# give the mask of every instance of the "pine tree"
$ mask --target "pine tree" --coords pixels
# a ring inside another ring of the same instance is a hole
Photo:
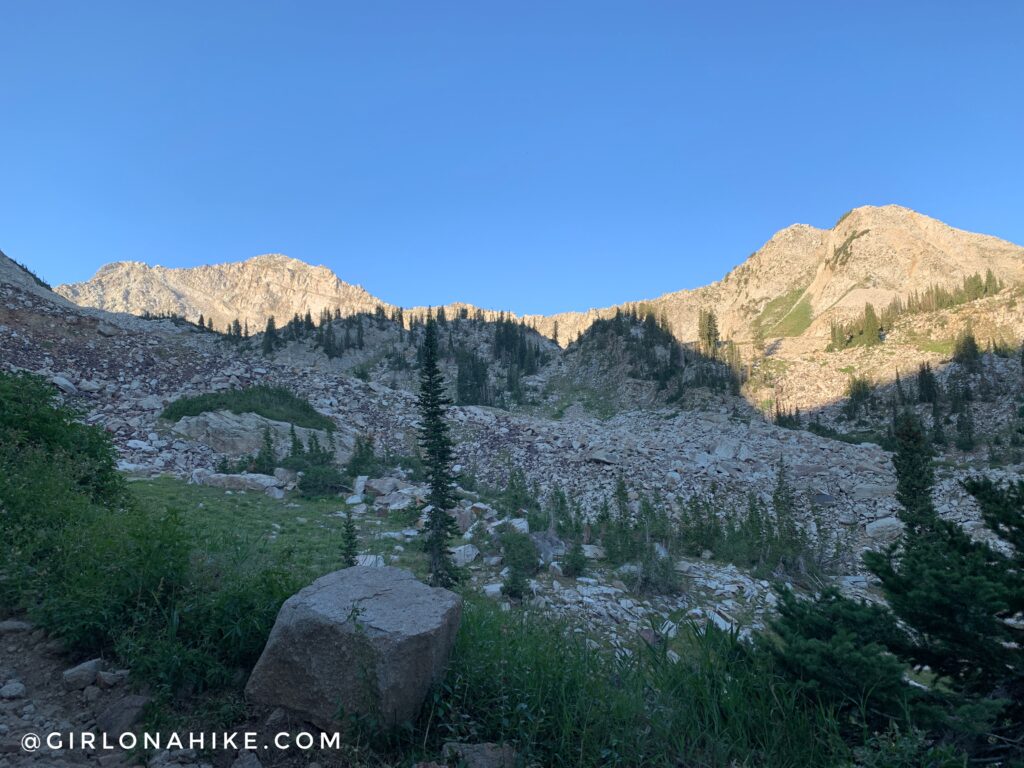
[[[934,484],[934,470],[926,433],[919,419],[910,412],[902,412],[897,417],[893,425],[893,435],[897,449],[892,459],[897,477],[896,499],[903,509],[906,516],[929,513],[932,509],[931,490]]]
[[[269,427],[264,427],[263,436],[261,447],[254,460],[253,465],[253,471],[262,474],[272,474],[277,464],[277,458],[274,449]]]
[[[973,372],[980,370],[981,364],[981,353],[975,337],[972,330],[968,326],[957,338],[954,347],[953,360],[963,366],[966,371]]]
[[[290,440],[289,457],[290,459],[299,460],[303,458],[305,454],[305,448],[297,435],[294,424],[290,426]]]
[[[353,519],[351,508],[346,508],[342,526],[341,543],[341,558],[343,567],[351,567],[357,565],[358,547],[358,535],[356,526]]]
[[[205,319],[203,314],[201,313],[199,316],[197,323],[198,327],[205,330]]]
[[[267,321],[266,327],[263,335],[262,344],[262,351],[264,355],[268,355],[275,349],[278,344],[278,335],[274,316],[270,316]]]
[[[1024,609],[1024,481],[1001,487],[986,477],[964,481],[964,487],[977,499],[986,526],[1003,540],[999,549],[969,535],[958,523],[940,518],[931,500],[935,477],[922,423],[911,413],[901,413],[893,427],[900,519],[905,526],[900,538],[883,552],[867,552],[863,560],[881,584],[887,607],[855,602],[828,590],[813,602],[784,593],[779,619],[772,623],[777,640],[766,638],[763,643],[806,695],[838,710],[843,719],[880,730],[892,723],[931,728],[933,738],[956,742],[977,764],[1017,765],[1024,756],[1024,656],[1021,625],[1015,619]],[[929,670],[927,686],[906,684],[903,671],[906,666]]]
[[[963,451],[970,451],[974,449],[975,445],[974,423],[970,405],[965,405],[960,414],[958,414],[956,422],[956,447]]]
[[[436,586],[450,586],[457,582],[458,574],[448,550],[449,539],[458,533],[457,523],[449,513],[456,500],[453,490],[454,478],[452,471],[454,448],[445,416],[447,407],[451,402],[446,395],[444,379],[438,363],[437,322],[428,318],[425,326],[420,373],[420,388],[418,402],[420,415],[419,440],[430,490],[428,499],[431,507],[426,527],[425,544],[430,560],[431,583]]]
[[[705,310],[701,309],[699,313],[698,322],[698,339],[701,352],[708,357],[715,357],[719,341],[719,331],[717,321],[717,316],[713,310]]]
[[[935,403],[938,397],[938,383],[929,363],[922,363],[919,368],[917,376],[917,382],[918,402],[923,403]]]
[[[863,343],[867,346],[873,346],[881,341],[881,325],[875,310],[872,304],[868,303],[865,306],[863,333]]]
[[[585,574],[587,566],[587,562],[581,540],[577,537],[573,542],[565,557],[563,564],[563,574],[571,578],[575,578]]]

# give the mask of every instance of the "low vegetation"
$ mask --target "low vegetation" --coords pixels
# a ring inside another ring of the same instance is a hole
[[[196,416],[210,411],[225,410],[235,413],[255,413],[268,419],[286,422],[302,427],[331,431],[336,427],[331,419],[315,410],[310,403],[284,388],[259,385],[243,389],[235,389],[180,398],[167,406],[161,415],[165,419],[176,421],[186,416]]]
[[[709,627],[683,626],[677,634],[613,651],[574,626],[528,610],[505,610],[470,596],[452,662],[417,722],[376,744],[382,760],[404,762],[436,754],[446,739],[509,741],[530,761],[551,766],[655,765],[944,766],[1019,762],[1024,755],[1024,671],[1015,616],[1023,612],[1024,484],[1005,487],[985,481],[968,482],[987,524],[1007,545],[998,551],[939,518],[929,501],[933,475],[923,426],[906,414],[894,422],[899,503],[906,532],[894,547],[870,557],[867,564],[883,584],[889,608],[848,600],[827,589],[811,601],[785,593],[773,631],[748,642]],[[281,602],[311,579],[351,561],[353,545],[380,546],[366,522],[356,532],[351,518],[331,514],[338,502],[305,501],[291,510],[266,498],[186,485],[169,479],[125,485],[116,471],[114,448],[102,430],[80,424],[39,378],[1,374],[0,396],[0,602],[24,611],[79,654],[103,652],[132,667],[134,677],[159,695],[155,717],[228,725],[242,717],[240,684],[260,653]],[[752,507],[730,527],[734,533],[705,536],[695,514],[684,527],[694,548],[708,542],[775,573],[800,573],[806,549],[790,512],[797,503],[781,468],[770,510]],[[656,502],[635,498],[622,482],[612,502],[616,508],[603,517],[609,557],[662,561],[654,546],[664,534],[670,549],[688,539],[663,528],[671,523]],[[572,500],[555,497],[538,509],[568,539],[583,530]],[[511,535],[501,543],[525,571],[533,554]],[[423,576],[429,571],[425,552],[407,553],[402,564]],[[662,574],[641,568],[644,578],[658,580]]]
[[[806,285],[794,289],[769,301],[758,317],[754,321],[755,330],[764,337],[785,336],[798,336],[809,327],[812,319],[812,309],[808,299],[802,298],[806,290]]]
[[[989,269],[983,277],[979,272],[964,278],[962,285],[951,290],[939,285],[934,285],[921,292],[915,292],[905,299],[896,298],[879,314],[871,303],[866,304],[862,317],[848,323],[833,322],[827,351],[836,351],[861,346],[872,346],[882,343],[887,333],[899,317],[951,308],[997,294],[1003,290],[1004,286]]]

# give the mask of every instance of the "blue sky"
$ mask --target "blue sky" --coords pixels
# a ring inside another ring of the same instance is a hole
[[[462,301],[523,312],[581,309],[652,296],[717,280],[781,228],[796,221],[829,227],[845,210],[863,204],[901,203],[958,226],[1024,243],[1024,2],[605,2],[598,0],[544,2],[139,2],[0,0],[4,45],[0,82],[0,248],[54,283],[85,279],[106,261],[137,260],[168,266],[190,266],[280,252],[330,268],[388,301],[404,305]]]

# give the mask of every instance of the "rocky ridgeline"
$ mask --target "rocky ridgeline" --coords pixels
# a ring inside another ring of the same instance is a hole
[[[222,456],[253,452],[265,421],[261,417],[225,418],[231,428],[211,430],[210,418],[172,425],[158,418],[166,404],[179,396],[262,383],[288,386],[337,423],[341,446],[349,445],[355,433],[371,435],[379,447],[405,454],[414,446],[417,417],[414,394],[332,371],[295,367],[243,351],[213,335],[170,323],[117,316],[98,317],[9,284],[0,285],[0,337],[5,368],[34,371],[48,377],[94,422],[112,432],[126,471],[147,474],[169,472],[190,479],[196,470],[212,472]],[[894,478],[888,454],[873,444],[853,445],[771,425],[739,398],[721,397],[701,411],[632,411],[604,420],[583,416],[554,420],[474,406],[452,408],[461,466],[482,481],[498,487],[505,482],[510,465],[519,468],[545,494],[561,488],[591,514],[610,496],[620,475],[628,480],[633,505],[643,494],[676,506],[694,495],[717,498],[721,504],[744,505],[750,492],[766,500],[771,493],[776,463],[783,457],[798,490],[836,522],[858,533],[863,546],[877,540],[884,526],[868,526],[895,513]],[[938,500],[948,510],[972,509],[960,493]],[[277,424],[274,431],[280,443],[286,428]]]

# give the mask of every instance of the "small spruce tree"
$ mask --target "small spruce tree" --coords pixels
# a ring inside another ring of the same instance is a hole
[[[342,526],[341,543],[341,556],[343,567],[351,567],[356,565],[358,553],[358,536],[357,529],[352,514],[351,508],[346,508]]]

